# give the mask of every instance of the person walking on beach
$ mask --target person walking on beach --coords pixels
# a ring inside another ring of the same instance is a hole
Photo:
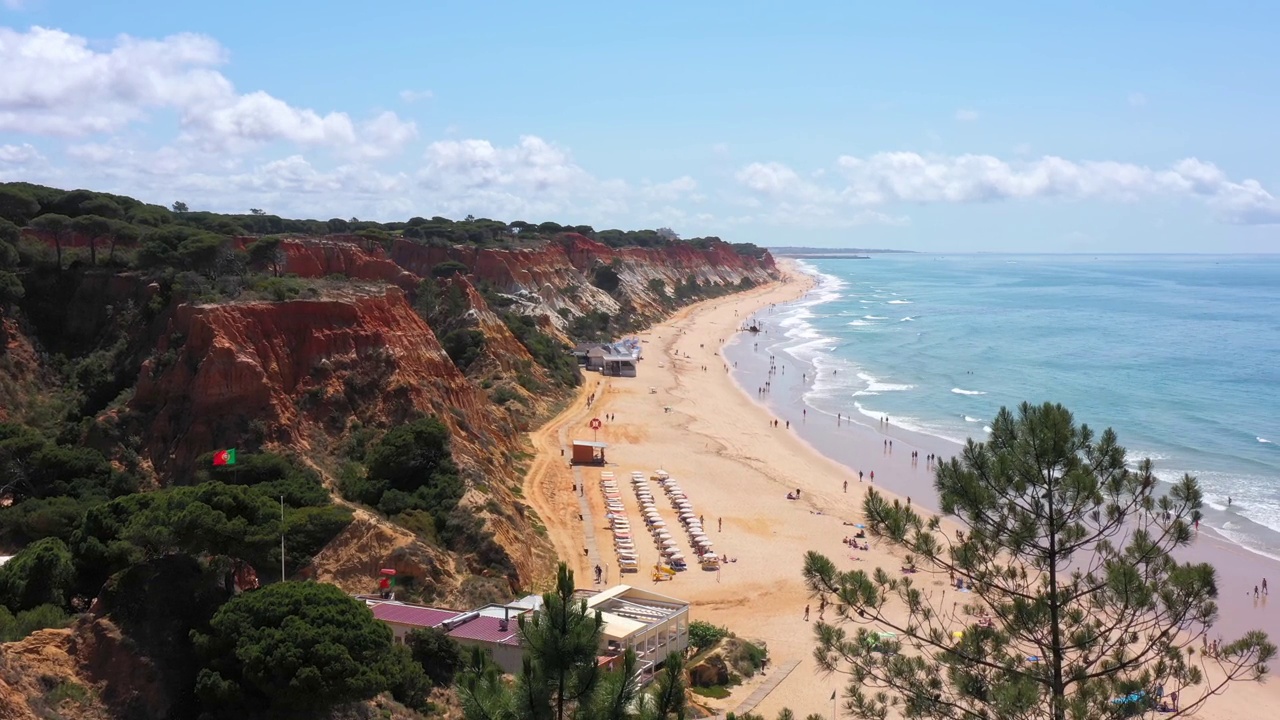
[[[787,420],[785,425],[786,429],[789,429],[789,420]]]
[[[847,494],[848,482],[846,479],[843,483],[843,491]]]
[[[722,517],[718,519],[718,532],[722,532],[722,527],[723,519]]]
[[[1268,586],[1266,578],[1263,578],[1261,587],[1263,595],[1268,595]]]
[[[805,621],[809,621],[810,610],[810,606],[806,605],[804,609],[804,614],[803,618]]]
[[[859,478],[859,482],[863,482],[863,471],[860,470],[858,473]]]

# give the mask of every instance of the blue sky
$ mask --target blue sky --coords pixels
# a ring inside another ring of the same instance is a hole
[[[242,212],[253,206],[290,216],[404,219],[413,215],[482,216],[627,228],[669,226],[684,235],[716,234],[732,241],[953,251],[1273,252],[1280,248],[1280,94],[1280,3],[1033,3],[493,2],[273,3],[71,2],[60,0],[0,1],[0,178],[115,191],[166,204],[179,199],[196,208]]]

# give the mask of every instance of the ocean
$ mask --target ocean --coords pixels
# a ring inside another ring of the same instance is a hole
[[[1162,480],[1192,474],[1199,479],[1207,501],[1205,523],[1230,540],[1258,553],[1280,559],[1280,260],[1280,256],[1094,256],[902,254],[873,256],[869,259],[814,259],[801,264],[819,283],[804,299],[774,309],[764,320],[774,331],[757,337],[761,347],[804,367],[803,403],[819,412],[849,416],[873,429],[886,414],[895,427],[959,443],[970,437],[981,440],[998,409],[1025,401],[1062,403],[1093,429],[1114,428],[1133,461],[1150,456]]]

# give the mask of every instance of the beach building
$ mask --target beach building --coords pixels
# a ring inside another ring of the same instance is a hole
[[[629,648],[636,653],[640,672],[648,675],[663,663],[670,652],[684,653],[688,649],[689,603],[657,593],[626,585],[619,585],[602,591],[579,590],[577,596],[587,601],[588,610],[600,610],[604,622],[601,653],[602,664],[623,655]]]
[[[637,377],[637,359],[629,355],[605,355],[603,359],[603,364],[601,369],[601,373],[607,376],[622,377]]]
[[[588,370],[594,370],[598,371],[602,369],[604,365],[604,358],[610,354],[606,346],[600,345],[589,349],[586,354],[585,367]]]
[[[589,354],[591,350],[604,347],[599,343],[594,343],[589,342],[585,343],[580,343],[574,346],[570,352],[575,358],[580,366],[587,364]]]
[[[650,591],[625,585],[619,585],[602,591],[578,590],[575,597],[586,601],[589,611],[600,611],[604,621],[599,661],[602,666],[614,667],[629,648],[636,653],[640,674],[649,675],[664,662],[670,652],[684,653],[688,648],[689,603]],[[419,628],[439,628],[461,645],[485,649],[504,673],[516,674],[522,668],[523,651],[519,636],[519,617],[542,609],[542,596],[532,595],[505,604],[493,603],[471,611],[448,610],[384,599],[371,595],[359,595],[377,618],[391,627],[395,643],[402,644],[409,633]]]
[[[515,616],[507,618],[497,617],[483,614],[479,611],[471,611],[448,621],[441,627],[447,632],[448,636],[464,647],[479,647],[485,650],[504,673],[515,674],[521,670],[523,655],[519,634],[518,622]]]
[[[575,465],[605,465],[604,451],[607,447],[607,443],[582,440],[573,440],[572,445],[572,453],[571,462]]]
[[[370,608],[376,618],[389,626],[392,630],[395,643],[402,644],[409,633],[416,629],[439,627],[463,614],[457,611],[441,609],[389,600],[383,600],[376,596],[359,596]]]

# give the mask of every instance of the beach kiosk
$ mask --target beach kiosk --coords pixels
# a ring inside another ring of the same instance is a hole
[[[572,444],[572,457],[571,461],[573,465],[593,465],[602,466],[606,463],[604,451],[607,443],[582,440],[574,440]]]

